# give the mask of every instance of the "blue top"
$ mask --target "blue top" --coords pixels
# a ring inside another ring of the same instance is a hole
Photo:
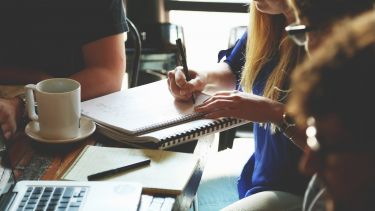
[[[243,33],[245,34],[238,40],[237,41],[234,46],[226,50],[223,50],[219,52],[218,57],[218,61],[220,61],[225,55],[226,57],[225,61],[231,68],[236,77],[236,81],[237,81],[236,85],[236,89],[241,90],[240,83],[242,70],[245,62],[246,51],[247,33]]]
[[[253,129],[255,145],[255,151],[243,168],[238,183],[238,190],[240,199],[258,192],[271,190],[276,191],[283,191],[297,194],[302,196],[306,188],[308,179],[300,174],[298,170],[298,163],[303,152],[281,133],[272,131],[270,123],[264,124],[254,123]],[[226,56],[225,62],[229,65],[236,76],[238,82],[244,65],[247,34],[246,32],[233,48],[220,52],[219,57]],[[254,85],[252,89],[253,93],[257,95],[262,95],[265,84],[270,74],[278,63],[278,57],[276,54],[269,62],[265,64],[255,81]],[[240,85],[237,82],[237,88],[240,89]]]

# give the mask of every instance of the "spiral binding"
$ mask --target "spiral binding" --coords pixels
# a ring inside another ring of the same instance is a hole
[[[201,136],[207,135],[212,133],[212,132],[220,130],[242,122],[244,122],[244,120],[233,118],[221,118],[207,125],[189,130],[184,132],[167,137],[163,137],[161,140],[162,145],[161,148],[165,148],[183,143],[190,140],[193,140]]]
[[[203,116],[205,114],[203,113],[191,113],[193,114],[188,114],[183,116],[177,117],[179,118],[172,119],[168,121],[164,121],[159,123],[152,124],[144,127],[141,127],[134,130],[136,131],[135,134],[137,135],[141,135],[150,132],[154,130],[158,130],[162,128],[171,126],[185,122],[197,119]]]

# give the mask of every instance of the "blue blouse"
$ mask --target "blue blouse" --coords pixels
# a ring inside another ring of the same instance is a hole
[[[272,131],[270,123],[264,124],[254,123],[253,129],[255,145],[255,151],[244,166],[238,181],[238,190],[240,199],[259,192],[272,190],[275,191],[282,191],[297,194],[302,196],[307,186],[308,179],[299,173],[298,168],[298,163],[303,152],[281,133]],[[245,60],[245,50],[246,48],[247,32],[237,42],[233,48],[223,51],[219,53],[219,60],[224,56],[226,56],[225,62],[230,66],[239,83]],[[262,95],[265,84],[269,76],[278,62],[278,56],[274,56],[262,69],[256,79],[252,90],[255,95]],[[237,89],[241,89],[240,84],[237,82]]]
[[[234,46],[226,50],[223,50],[219,52],[218,57],[218,61],[220,61],[224,56],[227,58],[223,61],[226,62],[231,68],[231,69],[235,75],[237,83],[236,84],[236,88],[237,90],[241,90],[240,83],[242,70],[245,63],[245,57],[247,37],[247,33],[243,33],[245,34],[238,40]]]

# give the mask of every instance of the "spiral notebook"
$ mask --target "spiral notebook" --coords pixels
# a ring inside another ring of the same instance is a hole
[[[82,115],[88,117],[96,122],[98,131],[106,136],[115,140],[139,147],[156,148],[164,149],[190,141],[206,135],[225,130],[247,123],[247,121],[233,118],[209,119],[202,118],[204,114],[194,112],[194,106],[193,102],[183,102],[175,100],[168,90],[168,85],[166,80],[162,80],[156,82],[117,92],[107,95],[82,102]],[[195,104],[200,104],[211,96],[203,93],[196,93]]]

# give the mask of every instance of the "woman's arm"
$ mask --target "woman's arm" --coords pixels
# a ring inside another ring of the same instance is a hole
[[[262,96],[236,91],[222,91],[224,92],[219,92],[199,106],[194,109],[198,112],[206,113],[205,117],[210,118],[231,117],[249,120],[249,121],[261,123],[272,123],[281,128],[284,121],[283,116],[285,112],[285,105],[281,103]],[[280,131],[292,140],[292,142],[302,149],[304,149],[306,138],[302,130],[294,126],[292,126]]]

